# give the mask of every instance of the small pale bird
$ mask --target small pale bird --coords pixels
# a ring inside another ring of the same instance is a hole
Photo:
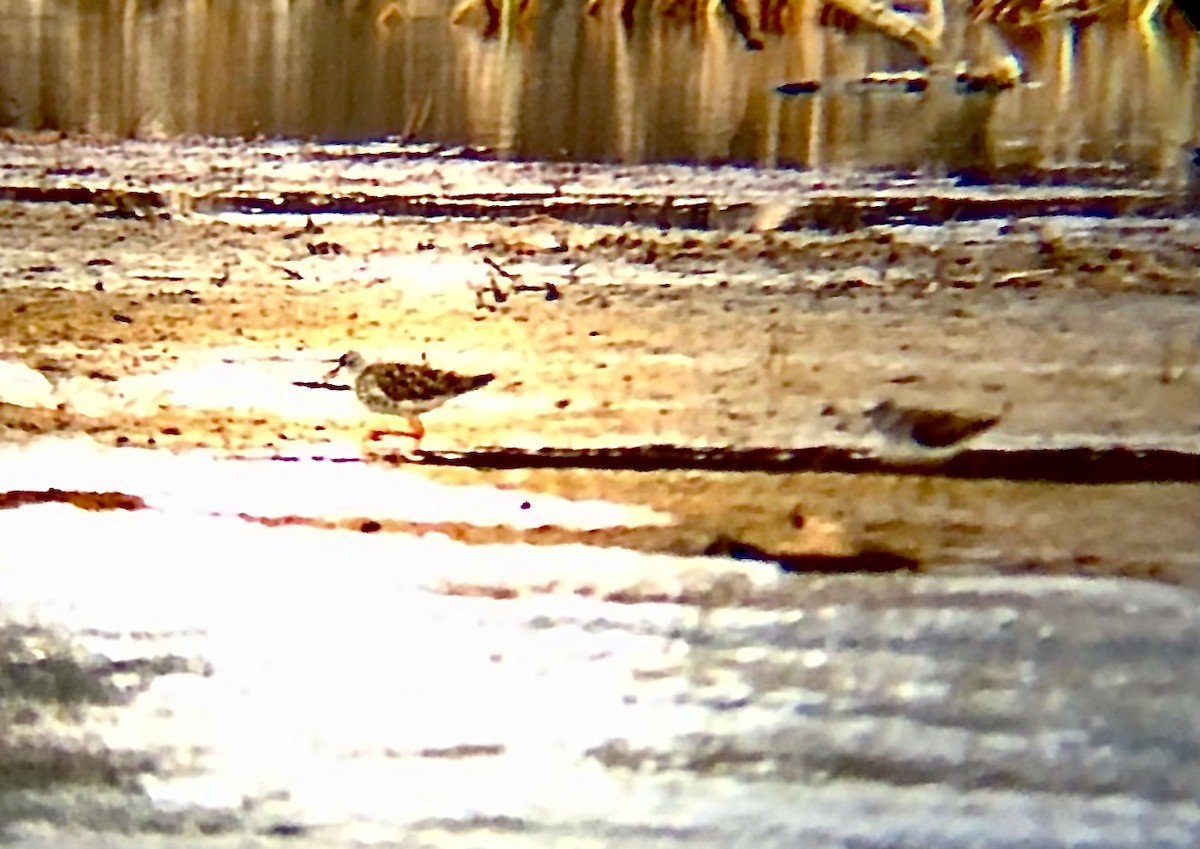
[[[405,417],[411,430],[402,434],[414,438],[418,447],[426,431],[418,416],[436,408],[453,398],[486,385],[494,379],[494,374],[469,375],[433,368],[425,363],[417,364],[376,362],[368,364],[362,354],[350,350],[339,358],[335,367],[323,377],[327,380],[342,371],[354,378],[353,387],[358,398],[371,412]],[[372,441],[392,431],[372,431]]]
[[[958,450],[966,441],[996,425],[1001,417],[967,415],[944,410],[900,406],[889,400],[884,400],[865,410],[864,416],[881,434],[890,439],[902,443],[909,443],[922,450],[952,452]]]

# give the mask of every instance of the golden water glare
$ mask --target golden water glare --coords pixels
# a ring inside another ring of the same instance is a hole
[[[645,14],[627,28],[616,15],[585,16],[575,4],[545,4],[508,39],[489,38],[471,26],[453,24],[444,8],[430,3],[378,25],[364,4],[215,2],[122,4],[120,15],[83,0],[45,5],[28,0],[0,0],[0,126],[130,136],[193,134],[344,139],[404,136],[442,143],[484,145],[502,156],[567,160],[735,162],[768,166],[1043,168],[1114,163],[1131,164],[1153,176],[1180,168],[1182,147],[1200,140],[1200,78],[1196,34],[1173,17],[1171,25],[1148,29],[1120,16],[1082,26],[1065,21],[1023,30],[978,23],[948,28],[946,65],[1012,51],[1026,80],[1008,92],[966,95],[955,87],[952,71],[919,92],[858,82],[872,72],[920,69],[914,50],[863,26],[846,33],[807,16],[751,51],[725,18],[680,21]],[[787,98],[775,88],[796,80],[820,83],[817,93]]]

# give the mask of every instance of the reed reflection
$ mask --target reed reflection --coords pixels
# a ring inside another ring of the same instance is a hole
[[[996,170],[1116,163],[1183,180],[1184,147],[1198,143],[1200,88],[1195,32],[1181,25],[1146,28],[1120,16],[1088,25],[1061,24],[1005,30],[951,15],[945,24],[944,63],[1011,49],[1027,80],[1009,91],[963,94],[949,72],[921,89],[859,84],[869,74],[922,67],[915,49],[869,29],[823,26],[816,3],[799,3],[783,16],[776,5],[754,11],[745,27],[751,34],[764,31],[760,50],[746,49],[753,40],[724,17],[666,17],[641,3],[625,18],[620,7],[601,5],[593,16],[574,2],[542,2],[503,38],[488,38],[480,27],[451,23],[449,6],[434,1],[245,3],[234,0],[184,0],[179,3],[0,0],[0,125],[24,129],[52,129],[125,137],[194,134],[350,139],[396,136],[489,147],[502,156],[581,160],[734,162],[770,166],[918,168]],[[816,92],[785,98],[776,87],[795,80],[811,80]]]

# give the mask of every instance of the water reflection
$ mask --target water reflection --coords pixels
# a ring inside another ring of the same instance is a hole
[[[129,0],[0,0],[0,125],[28,129],[48,128],[123,136],[197,134],[355,139],[393,135],[491,147],[503,156],[612,161],[717,161],[789,166],[927,167],[1027,170],[1097,164],[1133,165],[1141,174],[1183,176],[1183,147],[1200,138],[1200,64],[1195,33],[1178,24],[1150,32],[1122,19],[1097,24],[1008,31],[964,26],[949,29],[958,53],[1007,39],[1030,82],[999,94],[963,95],[949,79],[920,92],[855,85],[868,72],[918,67],[912,50],[862,26],[851,32],[820,26],[811,16],[766,39],[764,49],[750,52],[727,18],[681,22],[640,9],[629,27],[610,9],[589,18],[578,2],[547,0],[509,39],[485,38],[476,26],[451,24],[449,6],[432,0],[404,0],[381,19],[371,2],[184,0],[172,3]],[[794,79],[821,82],[817,94],[785,98],[775,88]]]

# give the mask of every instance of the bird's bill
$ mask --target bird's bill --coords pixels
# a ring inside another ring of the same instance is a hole
[[[345,366],[345,357],[343,356],[337,358],[325,361],[334,363],[334,367],[322,376],[322,380],[327,380],[337,375],[340,370]]]

